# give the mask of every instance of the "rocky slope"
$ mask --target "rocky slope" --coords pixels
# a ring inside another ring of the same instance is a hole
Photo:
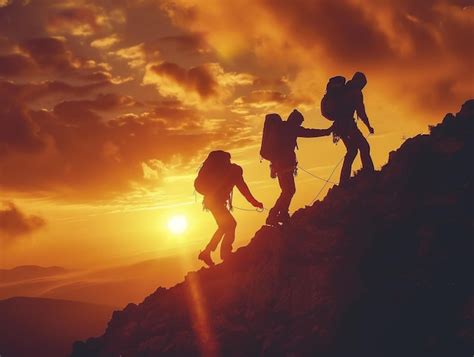
[[[373,176],[356,175],[347,187],[332,187],[325,200],[295,212],[286,230],[263,226],[248,245],[240,249],[224,264],[188,274],[185,281],[170,289],[160,288],[138,305],[130,304],[123,311],[115,312],[104,335],[74,344],[73,356],[251,356],[255,355],[274,356],[451,356],[472,355],[474,332],[472,281],[473,261],[473,146],[474,100],[469,100],[457,115],[449,115],[427,135],[420,135],[405,142],[399,150],[391,153],[388,164]]]

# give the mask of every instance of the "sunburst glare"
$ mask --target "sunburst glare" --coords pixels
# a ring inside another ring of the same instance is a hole
[[[169,231],[174,234],[177,235],[183,234],[186,231],[188,227],[188,223],[187,218],[183,215],[177,215],[170,218],[167,225]]]

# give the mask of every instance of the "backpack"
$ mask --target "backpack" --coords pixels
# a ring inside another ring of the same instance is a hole
[[[203,163],[194,182],[194,186],[196,191],[204,196],[208,195],[212,195],[220,185],[220,181],[222,180],[222,173],[224,169],[230,165],[230,161],[231,157],[230,153],[221,150],[211,151]]]
[[[283,134],[283,121],[280,115],[274,113],[272,114],[267,114],[265,117],[261,146],[260,152],[260,156],[265,159],[271,162],[278,158],[280,149],[281,141]]]
[[[329,120],[334,121],[339,117],[338,112],[340,112],[345,89],[346,79],[342,76],[337,76],[329,79],[326,88],[326,93],[323,97],[321,103],[321,114]]]

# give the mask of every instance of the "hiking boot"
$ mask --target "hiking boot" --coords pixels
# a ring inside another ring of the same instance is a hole
[[[266,220],[266,224],[272,226],[278,226],[279,224],[279,220],[278,216],[273,214],[269,214],[269,215]]]
[[[290,216],[288,212],[283,213],[280,212],[279,216],[278,214],[278,222],[283,223],[281,224],[286,224],[290,220]]]
[[[201,260],[210,267],[215,265],[210,255],[210,251],[208,250],[202,250],[198,256],[198,259]]]

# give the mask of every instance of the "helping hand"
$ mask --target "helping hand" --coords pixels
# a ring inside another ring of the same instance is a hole
[[[257,201],[253,203],[253,206],[259,209],[263,209],[264,207],[263,203],[262,203],[258,201]]]
[[[332,125],[328,128],[326,130],[327,134],[325,135],[331,135],[331,134],[334,130],[334,128],[335,124]]]

